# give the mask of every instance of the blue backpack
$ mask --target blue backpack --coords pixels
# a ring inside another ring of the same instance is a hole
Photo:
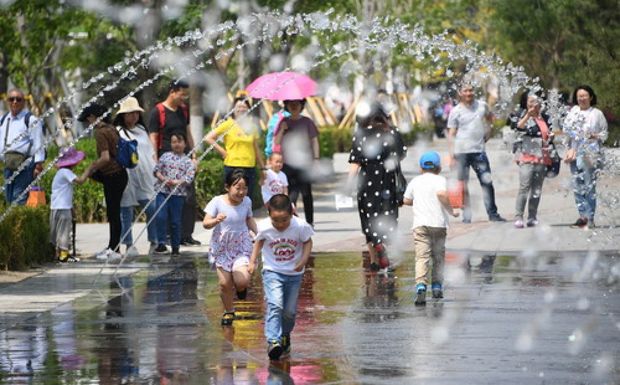
[[[136,167],[139,161],[138,150],[138,143],[136,139],[130,140],[126,140],[121,137],[119,131],[119,138],[117,146],[117,151],[116,160],[118,164],[125,168],[131,169]],[[125,133],[125,134],[129,139],[129,136],[126,131],[122,129]]]
[[[276,133],[276,130],[283,119],[290,116],[289,112],[285,110],[281,110],[274,114],[273,114],[267,125],[267,132],[265,142],[265,154],[268,158],[273,151],[273,140]]]

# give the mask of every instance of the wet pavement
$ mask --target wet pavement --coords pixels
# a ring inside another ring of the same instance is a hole
[[[218,294],[216,273],[198,257],[188,257],[174,264],[151,265],[138,271],[119,270],[118,279],[101,280],[89,294],[45,311],[6,312],[0,331],[0,384],[392,384],[397,383],[454,384],[620,384],[620,304],[617,256],[547,257],[471,256],[447,254],[445,300],[429,300],[425,308],[413,305],[413,257],[408,254],[392,274],[365,273],[359,253],[316,254],[304,276],[290,358],[271,363],[267,359],[263,334],[263,310],[261,282],[257,274],[247,299],[236,303],[238,318],[232,327],[222,328],[219,323],[222,309]],[[83,284],[81,275],[68,270],[50,291],[69,293]]]

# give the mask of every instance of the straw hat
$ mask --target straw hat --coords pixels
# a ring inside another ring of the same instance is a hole
[[[116,115],[120,114],[134,112],[144,112],[144,111],[140,106],[137,99],[134,97],[127,97],[121,104],[119,109]]]
[[[59,159],[56,164],[56,168],[70,167],[79,164],[83,160],[85,156],[85,152],[75,150],[75,148],[71,147],[66,150],[66,151]]]

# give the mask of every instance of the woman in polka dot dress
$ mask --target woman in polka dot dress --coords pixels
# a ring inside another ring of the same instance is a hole
[[[352,147],[349,160],[350,165],[349,178],[350,183],[357,175],[357,194],[358,208],[363,232],[366,238],[371,261],[370,270],[377,271],[381,268],[387,268],[390,264],[384,244],[389,243],[389,236],[397,231],[398,210],[399,204],[395,195],[395,170],[407,153],[401,136],[397,129],[390,125],[388,116],[380,104],[376,103],[371,106],[370,112],[364,117],[358,119],[358,126],[354,134]]]

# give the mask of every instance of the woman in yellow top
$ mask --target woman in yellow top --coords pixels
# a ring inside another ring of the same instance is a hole
[[[241,169],[248,179],[248,195],[252,200],[256,181],[256,163],[262,170],[266,169],[261,152],[258,147],[258,131],[256,125],[250,123],[250,117],[245,113],[250,109],[250,104],[247,98],[243,97],[237,97],[234,101],[234,109],[232,117],[222,123],[210,132],[206,137],[206,141],[213,146],[218,153],[224,158],[224,180],[236,169]],[[219,136],[223,136],[223,147],[216,142]]]

